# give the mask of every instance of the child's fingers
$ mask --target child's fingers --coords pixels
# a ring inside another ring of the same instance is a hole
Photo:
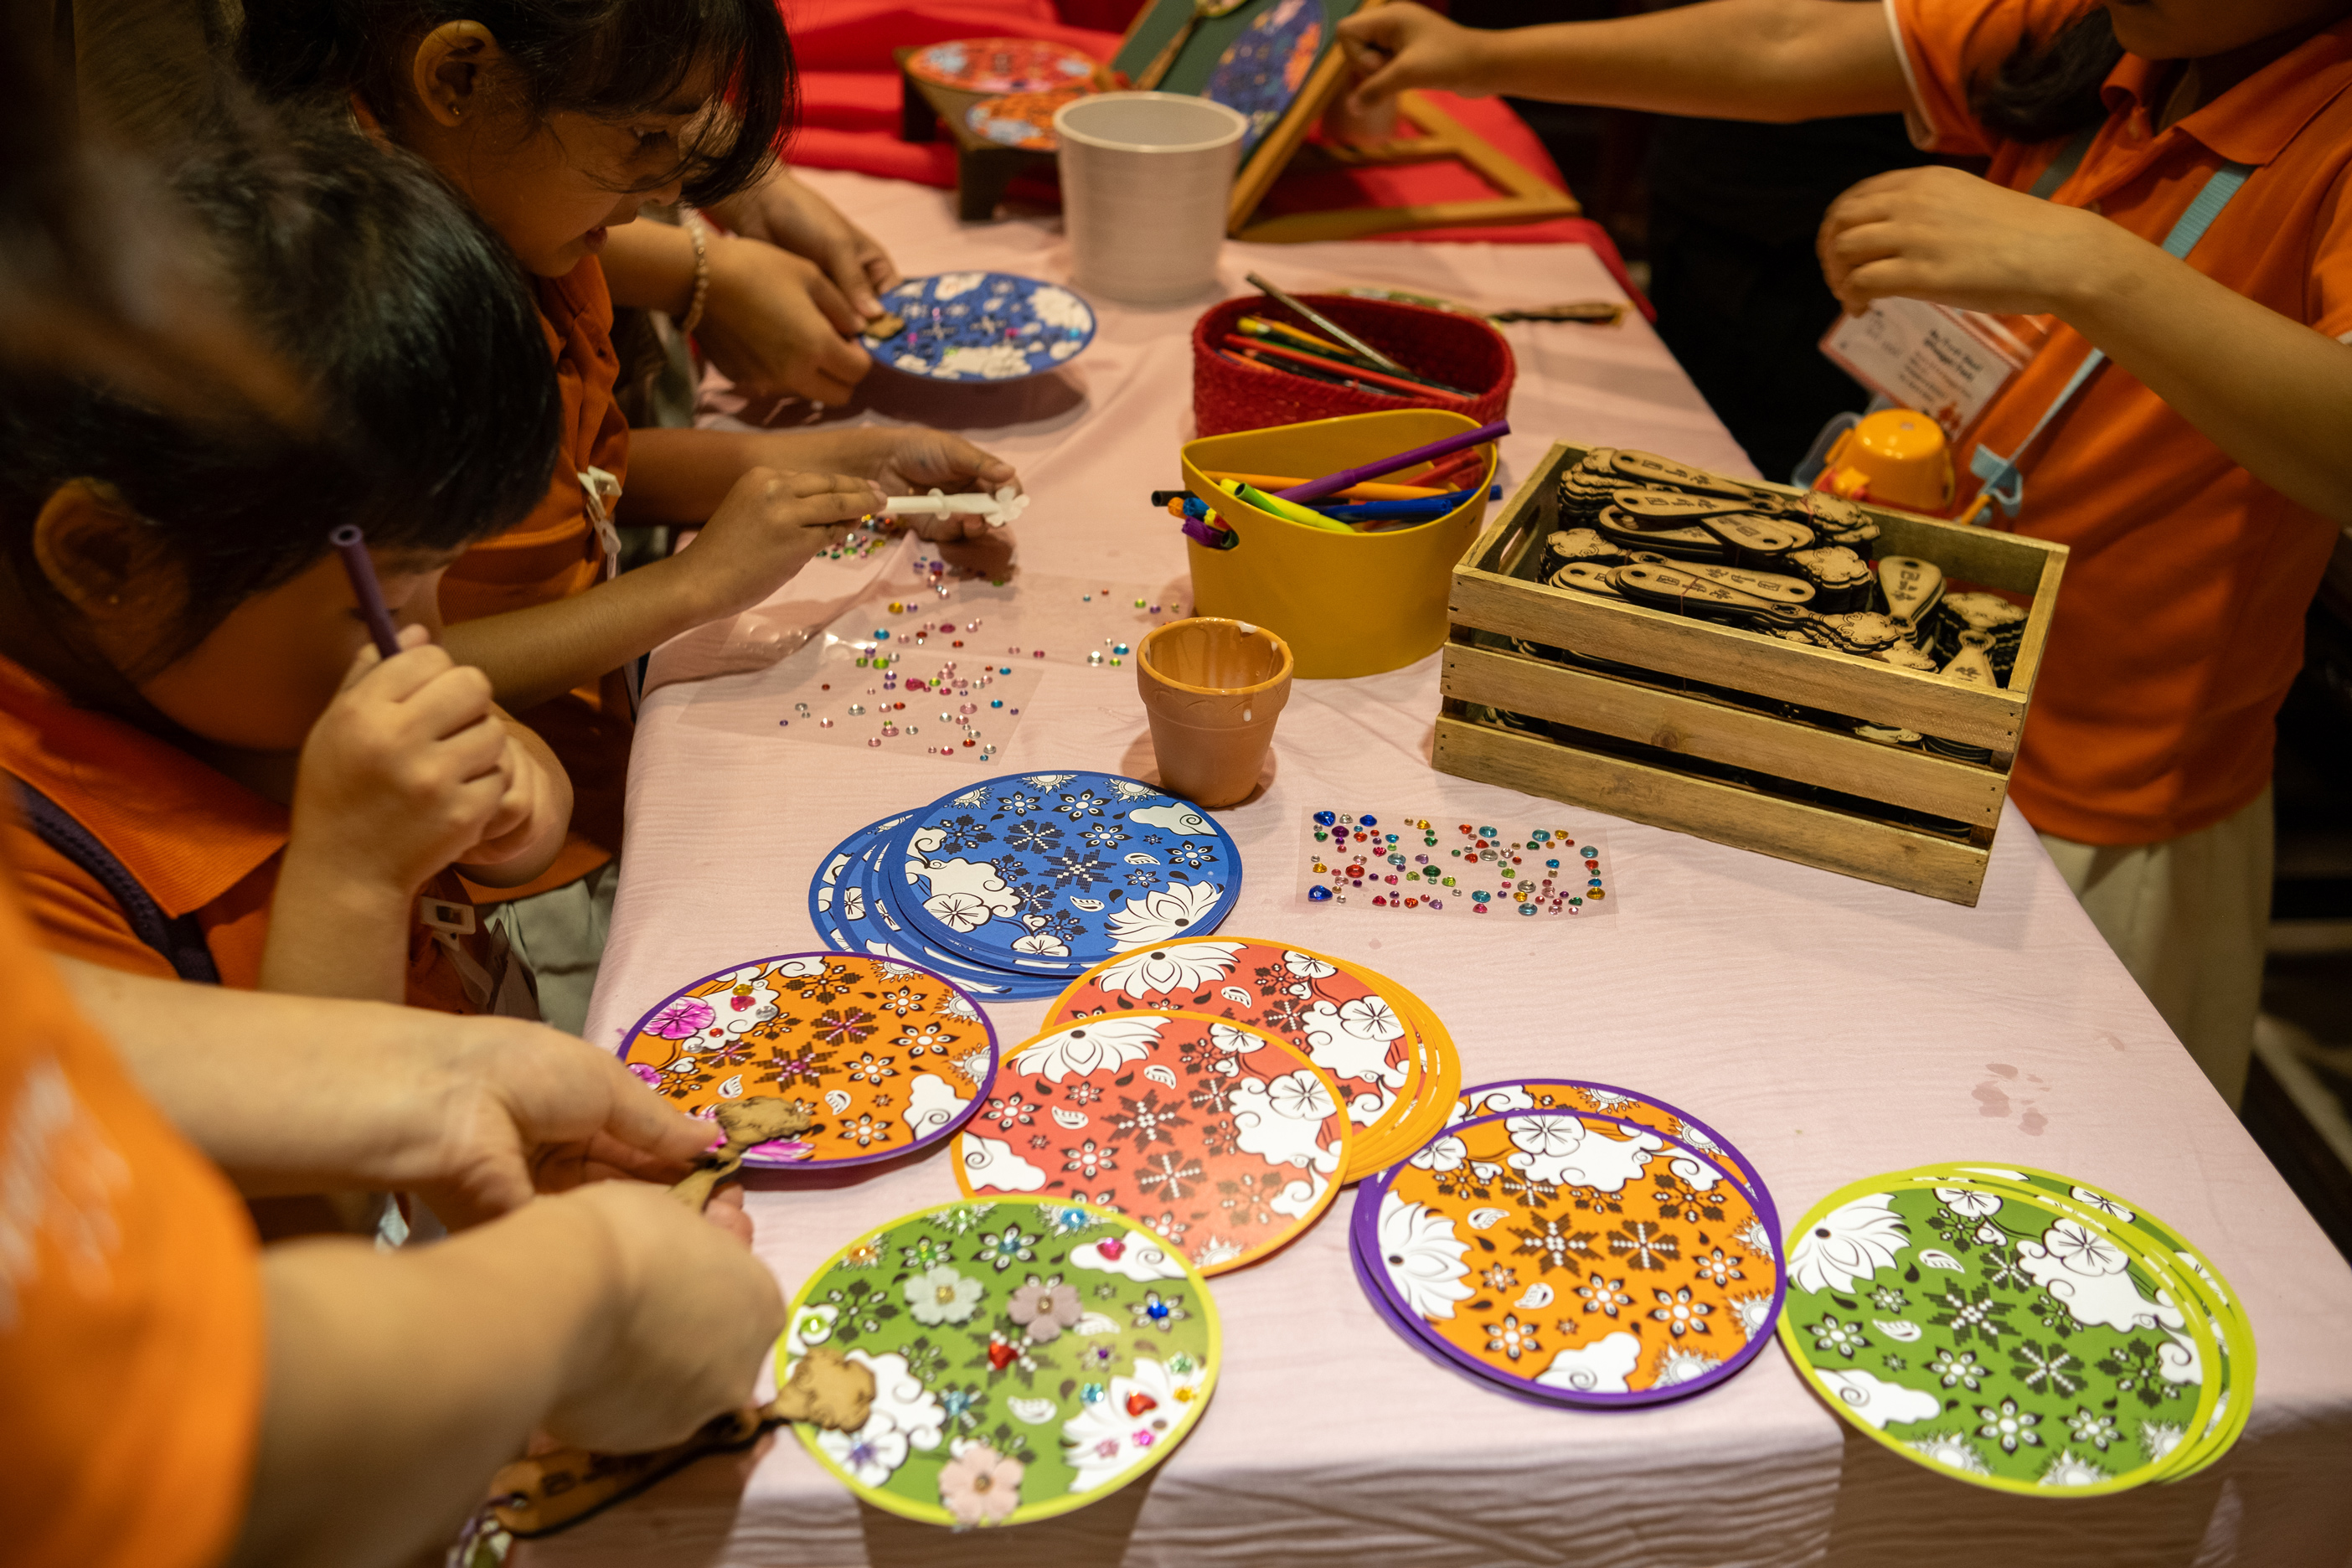
[[[338,688],[339,692],[350,690],[369,673],[386,662],[371,637],[356,651]],[[423,626],[412,624],[399,628],[396,635],[403,653],[428,645],[432,641],[429,630]]]
[[[487,720],[497,733],[505,733],[493,716],[493,689],[488,677],[476,667],[451,664],[400,700],[402,722],[412,735],[439,741]]]

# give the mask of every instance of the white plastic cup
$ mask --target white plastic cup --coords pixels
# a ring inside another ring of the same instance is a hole
[[[1082,290],[1133,303],[1159,303],[1199,295],[1213,286],[1241,142],[1249,121],[1236,110],[1204,98],[1159,92],[1115,92],[1081,97],[1063,106],[1054,116],[1066,224],[1072,248],[1074,281]]]

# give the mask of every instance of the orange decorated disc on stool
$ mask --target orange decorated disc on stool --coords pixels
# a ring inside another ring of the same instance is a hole
[[[842,1167],[894,1158],[942,1142],[968,1119],[994,1081],[998,1059],[993,1031],[970,995],[943,977],[916,965],[864,955],[819,951],[760,959],[705,976],[656,1004],[627,1031],[618,1055],[631,1072],[685,1110],[709,1118],[727,1100],[762,1097],[803,1100],[815,1111],[815,1125],[795,1139],[757,1145],[744,1156],[749,1166],[797,1170]]]
[[[1170,943],[1119,954],[1080,974],[1051,1006],[1047,1024],[1121,1014],[1193,1012],[1262,1029],[1307,1055],[1341,1090],[1354,1134],[1346,1182],[1367,1174],[1366,1152],[1392,1142],[1391,1136],[1415,1107],[1430,1051],[1421,1020],[1427,1011],[1385,977],[1320,952],[1261,939],[1228,938]],[[1444,1121],[1444,1111],[1398,1153],[1407,1152]],[[1455,1089],[1447,1087],[1440,1099],[1449,1106]]]
[[[1089,89],[1079,87],[990,97],[970,106],[965,112],[965,126],[975,134],[998,144],[1032,151],[1053,152],[1059,146],[1053,126],[1054,114],[1064,105],[1088,93]]]
[[[1199,1013],[1138,1013],[1085,1019],[1049,1029],[1005,1053],[996,1087],[954,1142],[957,1178],[968,1196],[1020,1195],[1070,1198],[1124,1213],[1183,1254],[1206,1275],[1239,1268],[1280,1247],[1311,1225],[1335,1197],[1349,1155],[1349,1123],[1336,1087],[1306,1053],[1265,1031]]]

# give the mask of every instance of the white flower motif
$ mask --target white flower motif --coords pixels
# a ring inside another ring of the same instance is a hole
[[[1891,1194],[1871,1194],[1824,1215],[1801,1236],[1790,1254],[1789,1279],[1801,1290],[1853,1292],[1855,1279],[1867,1279],[1882,1268],[1891,1267],[1909,1234],[1905,1221],[1891,1210]]]
[[[983,805],[990,800],[990,789],[984,785],[966,791],[953,797],[952,804],[968,808]]]
[[[1150,1450],[1170,1440],[1198,1407],[1202,1371],[1187,1358],[1189,1371],[1180,1375],[1158,1360],[1138,1355],[1132,1374],[1111,1377],[1102,1398],[1085,1403],[1078,1414],[1062,1424],[1066,1459],[1076,1470],[1068,1490],[1077,1493],[1096,1491],[1152,1458]]]
[[[1692,1382],[1721,1365],[1720,1359],[1694,1351],[1675,1350],[1668,1352],[1662,1359],[1651,1386],[1666,1387]]]
[[[2072,1185],[2071,1192],[2073,1197],[2086,1205],[2114,1217],[2123,1224],[2128,1225],[2136,1223],[2136,1215],[2133,1210],[2108,1195],[2080,1185]]]
[[[1777,1247],[1759,1217],[1752,1215],[1743,1223],[1737,1235],[1738,1241],[1752,1254],[1770,1256],[1777,1252]]]
[[[1361,1039],[1386,1041],[1401,1037],[1405,1031],[1394,1010],[1382,999],[1375,994],[1346,1002],[1339,1009],[1340,1026],[1349,1033]]]
[[[1265,1037],[1253,1030],[1225,1023],[1216,1023],[1209,1027],[1210,1041],[1218,1052],[1228,1058],[1253,1053],[1268,1043]]]
[[[1150,798],[1159,793],[1150,786],[1131,779],[1113,778],[1109,786],[1112,794],[1123,800],[1135,800]],[[1038,297],[1042,297],[1047,290],[1040,290]]]
[[[1277,1115],[1297,1121],[1320,1121],[1330,1116],[1336,1109],[1324,1081],[1317,1074],[1303,1069],[1268,1080],[1267,1097],[1270,1109]]]
[[[1108,917],[1114,948],[1124,952],[1174,939],[1205,918],[1224,894],[1222,885],[1210,882],[1177,882],[1146,895],[1139,902],[1130,894],[1121,910]]]
[[[902,1287],[910,1315],[919,1322],[934,1327],[944,1322],[960,1323],[971,1318],[985,1290],[982,1281],[961,1274],[950,1265],[940,1264],[922,1275],[906,1279]]]
[[[1982,1457],[1964,1435],[1958,1433],[1935,1433],[1908,1442],[1905,1446],[1930,1461],[1970,1475],[1982,1476],[1990,1475],[1990,1470]]]
[[[957,931],[969,931],[988,921],[992,917],[988,905],[978,897],[970,893],[957,892],[934,897],[925,900],[924,908],[941,923]]]
[[[1329,976],[1337,973],[1335,966],[1311,954],[1286,949],[1282,955],[1284,964],[1290,974],[1303,980],[1314,980]]]
[[[2142,1420],[2138,1426],[2138,1439],[2141,1449],[2150,1462],[2160,1460],[2176,1448],[2184,1436],[2184,1428],[2179,1424]]]
[[[952,990],[935,1005],[934,1013],[938,1016],[970,1022],[980,1022],[980,1016],[971,999],[960,990]]]
[[[1050,790],[1057,788],[1076,777],[1076,773],[1042,773],[1034,775],[1024,775],[1024,781],[1034,789]]]
[[[1524,1116],[1507,1119],[1505,1127],[1515,1147],[1531,1153],[1557,1157],[1572,1153],[1582,1142],[1586,1130],[1580,1119],[1573,1116]]]
[[[1614,1113],[1622,1109],[1638,1103],[1633,1096],[1597,1086],[1582,1086],[1581,1091],[1589,1105],[1594,1109],[1604,1112]]]
[[[854,1432],[818,1431],[815,1437],[821,1450],[862,1485],[879,1488],[905,1462],[911,1449],[935,1449],[940,1441],[944,1413],[938,1400],[910,1371],[904,1356],[894,1352],[875,1356],[862,1350],[850,1350],[846,1359],[866,1366],[874,1373],[876,1391],[867,1421]]]
[[[1095,976],[1095,982],[1106,994],[1122,994],[1139,1000],[1180,990],[1199,991],[1213,984],[1229,973],[1243,943],[1206,942],[1167,945],[1139,952],[1105,965]]]
[[[1999,1211],[2001,1206],[2001,1199],[1996,1194],[1978,1189],[1939,1187],[1933,1190],[1939,1202],[1958,1213],[1972,1218],[1985,1218]]]
[[[2047,1487],[2088,1486],[2109,1479],[2106,1471],[2091,1459],[2076,1456],[2070,1447],[2054,1456],[2037,1479],[2037,1484]]]
[[[1748,1293],[1727,1298],[1736,1315],[1745,1339],[1752,1341],[1768,1329],[1770,1321],[1771,1298],[1769,1293]]]
[[[2042,1239],[2047,1253],[2071,1273],[2095,1278],[2120,1273],[2128,1267],[2128,1259],[2119,1247],[2075,1220],[2060,1219],[2052,1225]]]
[[[1241,1256],[1244,1249],[1240,1244],[1212,1237],[1193,1250],[1192,1258],[1197,1266],[1204,1269],[1231,1260]]]
[[[1015,939],[1010,945],[1012,951],[1030,954],[1061,957],[1068,955],[1068,946],[1057,938],[1045,932],[1034,932]]]
[[[1012,1063],[1019,1073],[1044,1077],[1055,1082],[1118,1068],[1148,1056],[1157,1045],[1167,1020],[1155,1016],[1123,1018],[1097,1018],[1040,1037],[1019,1049]]]
[[[1414,1167],[1442,1173],[1460,1169],[1466,1156],[1466,1144],[1458,1137],[1449,1135],[1433,1140],[1412,1155],[1409,1162]]]
[[[1403,1201],[1392,1189],[1383,1195],[1378,1216],[1379,1254],[1389,1279],[1410,1310],[1426,1321],[1451,1320],[1454,1304],[1472,1296],[1474,1288],[1463,1282],[1470,1268],[1463,1258],[1470,1244],[1457,1237],[1451,1218],[1416,1203]]]

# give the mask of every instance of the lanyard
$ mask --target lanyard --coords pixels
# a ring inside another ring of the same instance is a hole
[[[2107,360],[2103,351],[2094,348],[2012,453],[2004,457],[1979,442],[1972,451],[1969,467],[1973,475],[1984,481],[1976,512],[1986,497],[2000,505],[2006,517],[2016,518],[2022,505],[2024,486],[2018,464],[2053,419]],[[2162,248],[2175,258],[2185,258],[2251,175],[2252,165],[2226,163],[2210,176],[2163,242]],[[2046,200],[2080,163],[2098,129],[2093,127],[2079,134],[2029,192]]]

